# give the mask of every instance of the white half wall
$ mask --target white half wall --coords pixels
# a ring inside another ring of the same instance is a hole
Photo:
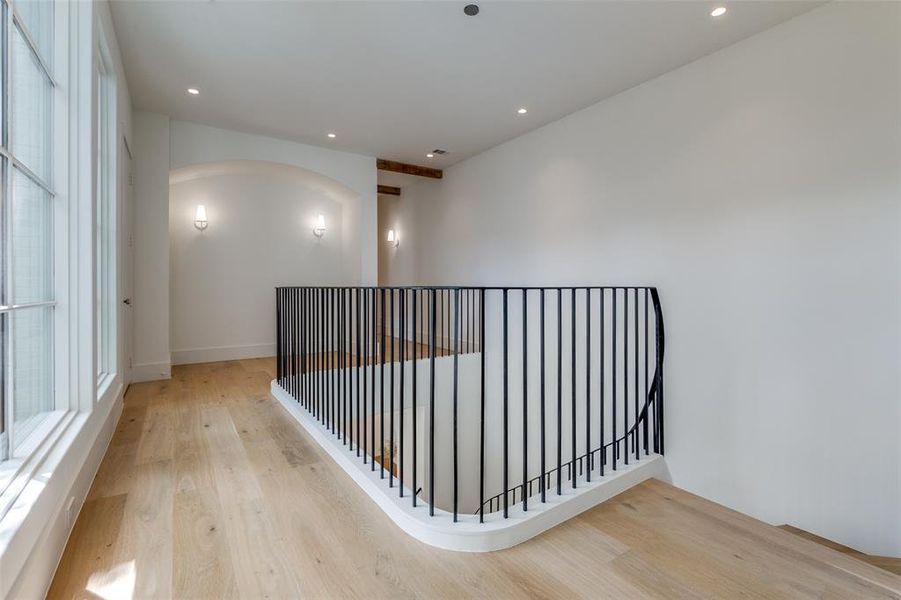
[[[436,506],[431,517],[428,501],[422,498],[415,508],[409,500],[411,490],[405,486],[405,497],[401,498],[387,483],[380,470],[371,470],[352,449],[337,438],[273,380],[269,392],[285,409],[395,524],[407,534],[424,543],[447,550],[466,552],[487,552],[505,549],[526,541],[648,479],[665,477],[666,468],[662,457],[654,454],[591,483],[584,482],[576,489],[566,487],[561,495],[550,494],[546,503],[535,502],[528,511],[524,511],[521,504],[512,505],[506,519],[501,511],[486,515],[482,523],[475,514],[459,513],[455,521],[453,513]]]
[[[901,556],[901,217],[901,4],[873,2],[829,4],[447,169],[443,181],[406,184],[402,196],[381,205],[379,240],[390,226],[403,231],[399,249],[383,248],[380,270],[384,284],[646,284],[659,286],[667,328],[667,463],[675,485],[774,524],[789,523],[870,553]]]

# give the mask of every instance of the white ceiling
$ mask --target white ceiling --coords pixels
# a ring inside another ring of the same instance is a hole
[[[705,1],[636,2],[632,1],[588,2],[480,2],[481,13],[474,18],[462,14],[466,1],[382,2],[154,1],[112,0],[112,13],[135,106],[181,119],[408,162],[444,167],[680,66],[815,7],[819,2],[789,1],[727,1],[728,13],[717,20],[708,15],[716,3]],[[435,147],[449,150],[449,155],[429,160],[424,155]],[[187,87],[199,87],[200,96],[188,96]],[[515,110],[527,106],[528,114],[520,117]],[[325,138],[330,130],[338,134],[335,140]]]

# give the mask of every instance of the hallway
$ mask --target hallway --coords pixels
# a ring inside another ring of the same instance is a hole
[[[48,597],[268,598],[525,597],[901,597],[901,578],[657,481],[646,482],[530,541],[508,550],[480,555],[442,551],[417,542],[400,531],[317,445],[300,430],[267,393],[276,368],[272,358],[174,367],[172,380],[131,385],[120,421],[74,529]]]

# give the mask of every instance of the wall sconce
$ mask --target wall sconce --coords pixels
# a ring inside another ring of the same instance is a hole
[[[389,244],[396,248],[399,244],[399,238],[397,234],[394,229],[389,229],[387,236],[387,240]]]
[[[317,238],[321,238],[324,234],[326,230],[325,219],[323,215],[319,214],[317,218],[316,223],[313,228],[313,233]]]
[[[201,204],[197,206],[194,220],[194,224],[195,228],[201,231],[205,230],[208,226],[208,221],[205,206]]]

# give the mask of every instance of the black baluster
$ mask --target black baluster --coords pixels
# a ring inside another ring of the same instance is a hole
[[[434,495],[435,479],[434,466],[435,458],[434,435],[435,391],[435,367],[437,314],[436,313],[437,305],[436,290],[432,289],[431,292],[430,315],[430,388],[429,392],[430,396],[429,403],[430,408],[429,419],[429,510],[430,516],[434,516]]]
[[[301,390],[302,406],[308,410],[309,388],[308,389],[309,371],[309,365],[308,361],[309,349],[309,333],[308,310],[307,292],[306,288],[301,288],[300,293],[302,330],[301,341],[302,346],[301,355],[301,369],[302,373]]]
[[[310,366],[309,357],[311,350],[309,314],[310,308],[309,301],[308,290],[304,289],[302,292],[303,304],[302,308],[304,324],[304,351],[303,360],[305,372],[305,376],[303,384],[304,408],[309,412],[309,401],[311,392],[309,384],[309,378]]]
[[[508,482],[508,389],[509,385],[508,378],[508,291],[506,287],[503,290],[503,472],[504,518],[508,518],[508,497],[507,490],[509,489]]]
[[[377,324],[377,306],[378,298],[375,288],[370,288],[369,292],[371,300],[371,314],[370,318],[371,328],[370,376],[370,417],[369,421],[370,425],[370,465],[371,471],[375,471],[376,441],[376,430],[375,426],[376,406],[376,392],[375,388],[376,370],[376,363],[378,360],[378,351],[377,347],[378,341]]]
[[[329,427],[329,409],[332,399],[331,366],[331,317],[329,313],[329,292],[328,288],[322,288],[322,330],[323,334],[322,361],[324,390],[322,410],[322,423],[327,430]]]
[[[453,520],[457,523],[458,501],[458,423],[457,419],[458,415],[458,360],[460,349],[460,288],[454,290],[454,317],[453,326],[454,330],[453,381]]]
[[[527,289],[523,288],[522,293],[523,312],[522,319],[522,329],[523,327],[522,340],[523,361],[522,365],[523,407],[523,469],[522,473],[523,481],[522,485],[523,489],[522,498],[524,512],[528,509],[527,502],[526,485],[528,477],[528,383],[527,375],[528,373],[527,352],[527,309],[528,311],[527,302],[528,294]]]
[[[472,341],[471,336],[473,313],[473,308],[474,298],[470,289],[466,289],[462,291],[464,301],[463,322],[461,331],[462,341],[462,353],[467,354],[472,352]]]
[[[328,401],[326,413],[326,428],[332,431],[334,426],[335,378],[335,363],[337,356],[335,346],[335,336],[334,327],[336,322],[333,302],[334,290],[329,288],[326,295],[327,303],[326,307],[327,311],[327,362],[328,384]]]
[[[283,294],[281,288],[276,288],[276,320],[277,342],[277,379],[279,386],[284,387],[283,372],[284,344],[284,340],[282,330],[282,321],[283,303],[282,298]]]
[[[634,384],[634,414],[634,423],[633,444],[636,461],[640,458],[640,439],[639,416],[639,338],[638,307],[639,309],[638,289],[634,288],[634,318],[633,322],[634,334],[634,368],[633,372]]]
[[[396,344],[395,329],[395,289],[389,289],[390,335],[391,348],[390,353],[390,374],[389,387],[390,391],[389,404],[390,419],[389,420],[389,487],[393,487],[394,479],[393,469],[394,465],[394,425],[395,405],[394,401],[395,395],[394,383],[395,379],[395,368],[396,364],[395,357]]]
[[[318,420],[323,424],[327,397],[327,369],[326,360],[327,332],[326,309],[326,292],[324,288],[319,288],[319,322],[320,344],[319,361],[320,399],[317,416]]]
[[[298,396],[297,383],[295,366],[297,358],[297,308],[295,300],[296,289],[290,287],[287,291],[289,315],[289,352],[287,357],[288,361],[290,395],[296,400]]]
[[[341,323],[340,335],[341,337],[341,357],[342,379],[341,410],[341,420],[340,425],[342,433],[342,440],[345,445],[347,444],[348,431],[348,392],[350,363],[349,358],[350,352],[349,333],[349,319],[347,303],[347,288],[341,288],[339,296],[339,308]]]
[[[404,482],[404,438],[405,406],[405,364],[407,340],[406,333],[406,298],[407,292],[404,288],[399,291],[399,305],[400,345],[399,354],[400,366],[399,375],[400,379],[399,386],[399,401],[400,409],[399,432],[399,496],[403,498]]]
[[[643,424],[643,434],[645,455],[649,455],[649,427],[648,422],[650,418],[650,407],[648,403],[650,399],[648,362],[649,358],[649,343],[648,320],[648,289],[644,288],[643,292],[644,300],[644,392],[645,406]]]
[[[361,288],[356,288],[355,293],[355,320],[356,338],[355,342],[356,350],[356,376],[355,380],[356,396],[356,418],[354,423],[356,452],[357,457],[360,457],[361,423],[361,365],[362,361],[361,350],[362,343],[361,336],[361,292]]]
[[[282,373],[283,380],[282,387],[288,394],[292,393],[290,378],[290,355],[291,351],[290,328],[291,315],[290,306],[290,289],[285,287],[282,291],[282,322],[281,324],[283,344]]]
[[[612,470],[616,470],[619,451],[619,445],[617,439],[617,361],[617,288],[613,288],[612,293],[612,308],[613,316],[611,325],[612,331],[612,367],[611,371],[612,383],[611,403],[612,415],[612,425],[613,429],[612,434]]]
[[[661,304],[660,306],[658,291],[654,287],[651,292],[655,310],[656,320],[656,355],[657,363],[656,367],[657,377],[656,399],[657,409],[657,417],[659,437],[659,453],[664,455],[665,430],[664,425],[665,421],[664,410],[664,352],[665,342],[664,323]]]
[[[418,299],[420,291],[415,288],[412,292],[412,302],[413,352],[412,375],[412,432],[413,436],[412,455],[412,504],[415,508],[417,504],[417,447],[418,443],[417,434],[417,367],[416,363],[418,352],[417,321],[419,318],[417,310]]]
[[[546,368],[545,361],[545,289],[541,287],[540,292],[540,474],[540,482],[539,486],[542,504],[546,502],[546,484],[544,475],[546,471],[545,440],[545,399],[546,395],[545,384],[545,372]]]
[[[480,522],[484,522],[484,496],[485,474],[485,393],[486,389],[485,380],[485,367],[486,363],[485,356],[484,336],[485,328],[485,289],[480,289],[480,403],[480,494],[479,498],[480,514]]]
[[[314,396],[313,404],[311,413],[315,419],[318,414],[318,407],[320,388],[320,383],[319,378],[320,372],[319,357],[321,344],[320,340],[319,297],[319,291],[317,287],[312,290],[313,300],[312,324],[314,329],[314,388],[313,392]]]
[[[304,386],[306,371],[306,341],[307,325],[304,319],[303,292],[303,288],[297,288],[297,324],[298,328],[297,341],[298,346],[297,361],[298,378],[297,383],[297,396],[300,401],[300,405],[304,406],[306,399],[306,390]]]
[[[577,382],[576,367],[576,289],[571,287],[571,392],[571,403],[572,407],[571,412],[571,457],[573,468],[575,470],[577,453],[577,423],[576,419],[577,405],[576,382]],[[576,478],[574,470],[571,479],[572,487],[576,489]]]
[[[384,478],[385,471],[384,464],[384,458],[385,452],[384,443],[385,439],[384,434],[384,422],[385,418],[384,407],[385,400],[384,369],[386,354],[386,346],[387,342],[385,334],[385,289],[380,287],[380,300],[379,304],[380,326],[379,339],[381,343],[380,348],[380,356],[381,360],[379,368],[380,378],[380,402],[379,406],[380,414],[379,424],[380,440],[380,446],[378,450],[380,458],[380,478]]]
[[[368,426],[369,412],[367,408],[368,384],[368,369],[369,361],[371,356],[369,346],[369,288],[363,288],[363,351],[364,355],[360,357],[363,361],[363,370],[362,399],[361,403],[362,413],[362,449],[363,463],[367,464],[368,458],[367,454],[368,444]]]
[[[337,288],[331,288],[330,293],[331,337],[330,351],[332,396],[330,414],[330,429],[333,435],[336,433],[339,395],[340,391],[339,384],[339,374],[338,361],[339,357],[338,348],[338,323],[339,321],[337,313]]]
[[[562,288],[558,288],[557,291],[557,494],[561,496],[562,490],[562,485],[561,481],[562,475],[562,385]]]
[[[622,454],[625,466],[629,465],[629,453],[628,442],[629,438],[628,415],[629,393],[629,380],[628,365],[629,361],[628,329],[629,298],[628,288],[623,288],[624,304],[623,341],[623,377],[624,381],[623,408],[623,450]]]
[[[600,464],[599,471],[602,478],[604,475],[604,468],[606,463],[607,457],[605,442],[605,377],[606,373],[605,352],[605,324],[606,320],[605,307],[605,302],[606,290],[601,287],[600,294],[600,348],[599,352],[600,358],[600,397],[599,420],[600,444]]]
[[[590,428],[590,421],[591,413],[590,409],[591,395],[591,342],[591,288],[586,288],[586,336],[585,340],[586,346],[586,413],[585,420],[586,450],[587,461],[585,470],[587,483],[591,481],[592,458]]]

